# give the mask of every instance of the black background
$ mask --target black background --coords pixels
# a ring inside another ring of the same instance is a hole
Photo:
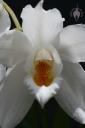
[[[61,127],[68,128],[84,128],[85,126],[85,125],[81,125],[79,124],[68,116],[60,107],[54,99],[52,98],[46,105],[44,109],[42,111],[40,105],[36,102],[38,101],[34,101],[34,103],[32,107],[24,119],[17,127],[18,128],[63,128]],[[85,23],[85,0],[45,0],[44,3],[43,7],[46,9],[57,8],[61,11],[62,15],[65,19],[64,26],[71,25],[69,24],[74,24]],[[20,22],[20,23],[22,22],[20,17],[20,13],[21,13],[23,7],[25,7],[25,5],[30,4],[34,7],[39,1],[37,0],[5,0],[8,4],[14,11]],[[80,17],[78,21],[76,22],[74,18],[70,16],[71,10],[76,7],[77,3],[78,4],[80,9],[82,9],[83,15],[84,16]],[[14,27],[13,23],[12,22],[12,27]],[[84,64],[82,62],[82,64],[84,68]],[[48,122],[50,123],[47,123]]]
[[[58,8],[61,12],[63,17],[66,19],[64,25],[65,26],[69,24],[74,24],[85,23],[85,0],[44,0],[44,6],[43,4],[44,9]],[[19,0],[21,1],[17,0],[5,0],[11,7],[13,9],[17,16],[20,21],[21,21],[20,17],[20,13],[21,13],[23,7],[25,7],[25,5],[30,4],[34,7],[35,7],[35,5],[40,1],[38,0]],[[74,7],[75,9],[78,3],[79,8],[82,9],[83,15],[83,17],[80,17],[78,21],[76,22],[73,17],[70,16],[71,11]]]

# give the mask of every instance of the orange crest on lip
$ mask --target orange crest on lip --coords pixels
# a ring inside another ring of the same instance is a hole
[[[35,62],[35,70],[33,76],[33,78],[35,82],[38,86],[43,86],[41,85],[49,86],[52,82],[54,78],[53,73],[53,61],[51,60],[39,60]]]

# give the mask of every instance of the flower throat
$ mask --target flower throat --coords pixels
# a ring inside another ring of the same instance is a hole
[[[49,86],[51,84],[54,78],[53,70],[54,68],[54,61],[52,56],[49,51],[48,51],[44,49],[42,49],[42,50],[37,52],[35,57],[34,60],[34,66],[33,79],[35,83],[39,86],[44,86],[42,85]]]

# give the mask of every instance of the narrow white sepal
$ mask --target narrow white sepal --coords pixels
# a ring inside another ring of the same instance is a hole
[[[82,108],[78,108],[75,110],[74,117],[74,118],[80,122],[80,123],[85,124],[85,112]]]
[[[47,103],[49,99],[53,97],[55,94],[56,96],[56,94],[59,89],[60,88],[58,84],[54,83],[48,87],[44,86],[44,85],[41,87],[40,88],[36,94],[36,98],[37,100],[40,104],[42,108],[43,108],[46,103]]]

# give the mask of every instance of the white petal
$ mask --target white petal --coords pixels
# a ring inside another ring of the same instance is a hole
[[[24,33],[25,33],[32,43],[33,45],[41,43],[49,43],[53,41],[61,30],[62,30],[63,26],[64,17],[63,19],[60,12],[58,11],[60,10],[54,9],[52,9],[47,11],[42,8],[43,4],[43,1],[40,1],[36,7],[34,9],[31,5],[27,5],[23,10],[21,14],[21,17],[23,21],[23,24],[22,25]]]
[[[83,115],[82,113],[79,117],[79,114],[76,114],[77,107],[78,108],[79,108],[83,111],[85,112],[85,72],[79,64],[72,63],[68,63],[64,62],[63,65],[64,69],[63,67],[62,77],[64,78],[64,82],[63,80],[61,88],[60,90],[58,94],[57,94],[55,98],[56,98],[58,102],[61,106],[67,113],[67,114],[73,118],[77,121],[81,123],[83,123]]]
[[[61,32],[60,37],[60,43],[59,41],[60,45],[60,50],[59,48],[61,56],[63,60],[66,60],[72,62],[81,62],[85,61],[85,25],[81,24],[79,25],[72,25],[68,26]]]
[[[75,111],[74,116],[74,118],[78,118],[79,120],[79,122],[82,122],[80,123],[85,124],[85,111],[83,109],[79,108],[78,107]]]
[[[28,56],[30,49],[31,51],[31,46],[28,40],[25,35],[21,32],[20,32],[13,30],[11,31],[10,31],[4,34],[0,39],[0,63],[2,63],[2,64],[10,66],[18,62],[23,59],[24,59]]]
[[[14,128],[24,117],[30,108],[33,102],[34,97],[30,94],[29,90],[27,90],[26,86],[24,84],[24,78],[26,74],[26,72],[24,70],[24,63],[20,63],[19,65],[15,67],[15,68],[10,74],[5,81],[4,86],[0,94],[0,126],[3,128]]]
[[[11,22],[9,16],[7,12],[4,8],[3,5],[3,1],[1,0],[0,3],[0,33],[1,35],[0,36],[5,32],[9,30],[11,26]]]

